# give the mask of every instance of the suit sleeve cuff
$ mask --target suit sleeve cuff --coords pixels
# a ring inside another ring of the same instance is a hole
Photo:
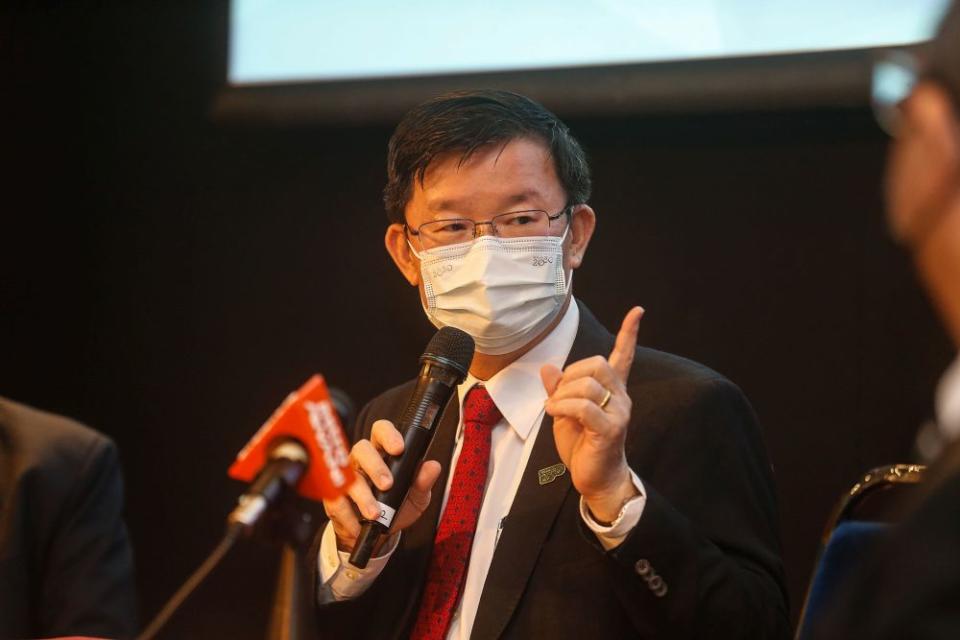
[[[379,556],[372,557],[366,567],[361,569],[348,564],[350,553],[338,550],[333,525],[328,522],[322,535],[318,558],[319,576],[321,583],[316,595],[320,605],[337,601],[348,600],[358,597],[366,591],[383,570],[397,546],[401,533],[393,534],[384,545]]]
[[[585,524],[596,536],[605,550],[611,550],[620,545],[639,522],[646,503],[646,493],[639,477],[630,469],[631,479],[639,495],[627,501],[616,520],[608,526],[599,524],[591,514],[583,498],[580,499],[580,514]]]

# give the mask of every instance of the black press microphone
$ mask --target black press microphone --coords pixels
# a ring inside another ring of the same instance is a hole
[[[420,359],[421,368],[416,386],[396,426],[404,437],[404,451],[399,457],[387,456],[385,460],[393,477],[393,483],[387,491],[374,490],[374,497],[379,502],[380,514],[376,520],[362,520],[362,528],[349,560],[351,564],[359,568],[366,567],[376,544],[382,535],[387,533],[395,515],[403,503],[432,438],[443,411],[455,389],[465,378],[474,354],[474,340],[468,333],[452,327],[444,327],[434,335]]]

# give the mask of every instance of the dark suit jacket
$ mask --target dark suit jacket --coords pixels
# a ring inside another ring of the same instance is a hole
[[[545,486],[539,484],[537,470],[559,462],[549,416],[545,417],[495,552],[476,616],[471,638],[773,638],[788,636],[787,606],[779,550],[776,500],[770,466],[755,416],[740,390],[717,373],[685,359],[639,347],[627,387],[634,404],[626,450],[629,464],[642,479],[648,495],[641,521],[618,548],[607,553],[579,516],[579,496],[566,473]],[[357,599],[318,607],[321,637],[405,638],[414,620],[439,516],[442,490],[434,490],[431,505],[417,523],[404,532],[390,562],[369,590]],[[609,355],[615,338],[580,304],[580,326],[567,363],[595,355]],[[357,422],[355,438],[367,437],[374,419],[397,417],[412,391],[412,382],[384,393],[364,408]],[[445,466],[437,487],[444,486],[459,416],[455,397],[447,407],[428,456]]]
[[[846,585],[813,637],[820,639],[880,639],[955,640],[960,637],[960,441],[947,449],[938,461],[928,470],[924,489],[912,511],[875,550]]]
[[[136,631],[136,603],[132,570],[132,556],[121,514],[123,499],[121,474],[115,448],[109,439],[75,422],[0,398],[0,638],[31,638],[67,635],[84,635],[117,638],[131,637]]]

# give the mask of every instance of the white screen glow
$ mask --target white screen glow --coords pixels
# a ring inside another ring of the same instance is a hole
[[[631,63],[846,49],[914,43],[929,38],[948,0],[486,0],[482,2],[423,0],[392,2],[373,0],[234,0],[231,6],[230,83],[251,84],[356,79]]]

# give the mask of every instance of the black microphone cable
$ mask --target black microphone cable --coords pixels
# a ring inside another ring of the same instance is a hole
[[[244,526],[237,522],[231,522],[228,527],[221,541],[206,559],[182,585],[167,602],[146,628],[137,636],[136,640],[152,640],[188,598],[222,560],[245,530]]]
[[[152,640],[156,635],[188,598],[222,560],[242,534],[251,534],[262,516],[268,511],[299,482],[306,470],[309,462],[305,448],[296,440],[282,440],[274,449],[269,462],[260,473],[247,492],[241,497],[239,506],[229,515],[227,529],[220,543],[168,601],[144,631],[138,636],[136,640]]]

